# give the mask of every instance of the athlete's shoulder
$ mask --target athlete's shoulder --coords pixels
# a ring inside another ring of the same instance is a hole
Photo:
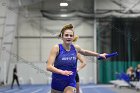
[[[55,45],[53,45],[52,48],[55,49],[59,48],[59,45],[57,44]]]
[[[76,48],[81,46],[78,46],[80,45],[75,44],[74,45]]]
[[[52,46],[52,51],[58,52],[59,50],[59,45],[57,44]]]
[[[78,52],[80,49],[81,49],[79,45],[74,45],[74,46]]]

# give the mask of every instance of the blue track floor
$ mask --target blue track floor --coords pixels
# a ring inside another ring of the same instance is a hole
[[[10,88],[10,86],[4,87],[0,87],[0,93],[49,93],[50,89],[50,85],[21,85],[21,89],[20,89],[16,86],[15,85],[13,89]],[[96,85],[82,85],[80,86],[82,93],[116,93],[114,92],[107,87]]]

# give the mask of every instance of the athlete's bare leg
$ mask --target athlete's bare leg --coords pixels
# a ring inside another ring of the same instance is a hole
[[[76,84],[76,93],[80,93],[79,85],[80,86],[79,82],[78,81]]]
[[[58,90],[51,89],[51,93],[64,93],[62,91],[58,91]]]
[[[76,93],[76,88],[69,86],[64,89],[64,93]]]

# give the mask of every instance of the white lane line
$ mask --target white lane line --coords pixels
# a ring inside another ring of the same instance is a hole
[[[107,87],[113,87],[113,85],[100,85],[92,86],[94,85],[90,86],[82,86],[82,88],[94,88]]]
[[[82,89],[80,87],[80,93],[83,93]],[[51,90],[49,90],[48,93],[51,93]]]
[[[51,93],[51,90],[49,90],[48,93]]]
[[[13,92],[19,90],[17,89],[11,89],[3,92],[9,93],[7,92]]]
[[[30,88],[26,89],[23,90],[22,88],[20,91],[14,92],[15,93],[20,93],[30,90]]]
[[[83,93],[82,89],[80,87],[80,93]]]
[[[32,92],[29,93],[36,93],[44,89],[42,88],[36,90]]]

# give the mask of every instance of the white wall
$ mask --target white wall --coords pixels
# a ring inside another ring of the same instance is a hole
[[[12,47],[11,56],[11,62],[9,70],[8,80],[8,84],[10,84],[12,79],[12,70],[16,62],[18,65],[18,71],[20,82],[23,84],[30,84],[32,82],[30,81],[31,79],[33,84],[48,83],[50,83],[51,74],[49,71],[47,76],[42,73],[38,72],[38,70],[31,66],[32,63],[31,64],[27,64],[26,62],[23,61],[31,62],[43,70],[45,70],[45,63],[42,62],[45,62],[47,60],[51,47],[55,44],[57,44],[61,42],[61,39],[55,38],[38,38],[41,37],[56,36],[60,31],[63,25],[70,23],[72,23],[75,27],[75,34],[77,34],[80,36],[86,36],[91,38],[81,38],[76,42],[83,48],[93,50],[93,38],[93,20],[89,21],[81,20],[82,19],[72,20],[63,21],[55,20],[51,20],[40,17],[40,12],[38,11],[30,11],[29,14],[25,14],[28,13],[26,12],[25,12],[27,8],[24,9],[20,8],[21,9],[20,12],[23,13],[19,15],[17,27],[17,32],[16,36],[35,37],[39,37],[37,38],[22,38],[14,40],[14,43]],[[88,62],[86,63],[88,63],[87,67],[80,72],[79,71],[81,82],[82,83],[94,82],[94,74],[95,74],[93,70],[94,64],[91,62],[94,60],[87,60]],[[2,37],[3,26],[0,26],[0,33],[0,37]],[[3,24],[4,24],[5,19],[0,18],[0,23]],[[6,5],[4,9],[0,8],[0,11],[2,11],[1,15],[4,16],[6,15],[2,14],[6,7]],[[3,68],[2,68],[4,71],[4,67],[3,64],[1,64]],[[87,71],[88,72],[90,71],[89,75],[87,75]],[[1,41],[3,39],[0,39],[0,43]],[[22,15],[22,14],[24,14],[26,15]],[[85,44],[86,41],[86,46]]]
[[[25,62],[21,61],[23,62],[20,61],[18,64],[16,63],[11,63],[10,68],[9,75],[8,84],[11,84],[12,80],[12,77],[14,65],[17,64],[17,72],[19,78],[20,84],[48,84],[48,75],[50,75],[50,72],[46,72],[46,71],[45,67],[46,63],[39,63],[33,62],[35,63],[29,63],[26,61],[27,62],[23,61]]]
[[[1,0],[0,3],[0,60],[1,60],[1,55],[2,49],[1,45],[2,47],[2,39],[4,28],[6,16],[6,14],[7,2],[5,0]],[[4,73],[6,73],[6,69],[4,69],[6,66],[6,64],[1,62],[1,61],[0,62],[0,69],[1,67],[0,76],[0,82],[3,82],[5,79],[6,78]]]
[[[12,78],[12,70],[16,62],[18,65],[18,72],[20,79],[21,80],[23,84],[27,84],[32,83],[29,81],[31,80],[33,84],[48,83],[50,83],[51,72],[47,72],[48,74],[47,76],[42,73],[38,72],[38,70],[34,68],[33,68],[31,64],[33,64],[42,69],[45,70],[45,63],[43,63],[47,60],[51,47],[55,44],[57,44],[61,42],[61,40],[56,38],[49,38],[50,36],[53,37],[60,33],[60,29],[61,29],[63,25],[71,23],[74,25],[75,34],[77,34],[80,36],[84,36],[89,38],[79,38],[79,39],[76,43],[82,47],[83,48],[91,50],[94,50],[94,40],[92,39],[97,39],[93,37],[93,20],[88,21],[86,20],[79,19],[71,20],[59,21],[61,20],[52,20],[46,19],[42,17],[41,16],[39,9],[41,8],[41,3],[35,5],[36,9],[32,9],[28,10],[28,7],[20,7],[20,10],[17,27],[17,36],[22,36],[25,38],[20,38],[15,40],[13,46],[12,45],[11,62],[9,71],[9,75],[8,82],[10,85]],[[94,68],[97,65],[92,57],[86,57],[87,59],[87,65],[83,70],[79,72],[81,81],[81,83],[87,83],[96,82],[95,76],[96,72]],[[96,0],[96,9],[106,10],[115,9],[115,10],[120,9],[120,7],[109,0]],[[2,2],[0,2],[0,28],[0,37],[2,37],[2,34],[4,29],[4,25],[1,25],[2,24],[4,24],[5,18],[6,6],[4,2],[6,0],[2,0]],[[140,10],[139,5],[136,6],[132,8],[135,9]],[[28,63],[22,62],[24,58],[24,61],[31,62],[30,64]],[[16,5],[14,6],[18,7],[17,3],[15,3]],[[0,45],[2,40],[3,39],[0,39]],[[4,64],[0,63],[1,67],[2,66]],[[12,0],[15,1],[17,0]]]
[[[95,0],[96,4],[94,5],[96,5],[96,9],[98,10],[102,9],[100,10],[123,10],[127,9],[130,10],[128,9],[133,10],[135,11],[135,10],[139,11],[140,9],[140,4],[138,0]],[[113,1],[117,2],[119,4],[114,3]]]
[[[1,45],[2,41],[2,37],[4,29],[5,19],[6,13],[5,9],[6,11],[6,3],[1,1],[0,4],[0,13],[1,11],[0,16],[0,54],[1,52],[1,46],[2,44]]]
[[[85,38],[79,38],[76,44],[80,45],[82,48],[92,50],[94,49],[93,44],[93,24],[92,20],[90,21],[84,21],[80,19],[74,20],[64,21],[60,21],[48,20],[44,18],[41,18],[41,24],[39,24],[38,19],[40,18],[34,19],[26,19],[19,17],[19,21],[18,32],[20,36],[28,36],[30,37],[39,36],[41,37],[39,33],[43,36],[48,38],[40,38],[42,39],[35,37],[37,38],[20,38],[18,44],[18,49],[19,59],[20,57],[30,62],[39,62],[34,64],[43,64],[41,62],[45,62],[47,59],[52,46],[61,42],[62,42],[61,39],[55,38],[49,38],[50,35],[52,37],[57,35],[60,33],[60,29],[66,24],[71,23],[75,26],[74,31],[75,29],[75,34],[77,34],[80,36],[85,36]],[[80,72],[79,73],[81,81],[81,83],[91,83],[95,82],[95,77],[94,75],[96,71],[93,71],[93,67],[97,64],[93,64],[91,59],[89,60],[88,58],[87,63],[88,63],[87,67]],[[29,70],[31,75],[34,82],[35,83],[42,83],[42,81],[47,82],[45,83],[50,83],[50,81],[51,75],[46,76],[49,78],[44,79],[44,77],[42,74],[38,74],[38,75],[36,78],[34,70]],[[19,74],[25,79],[26,82],[27,80],[28,79],[24,77],[30,77],[29,76],[28,73],[21,72],[24,70],[23,68],[20,73],[23,73],[24,76],[21,75],[23,74]],[[30,23],[28,20],[33,20],[30,22],[35,22],[35,24]],[[22,66],[24,68],[26,67],[26,65],[23,65]],[[29,68],[27,69],[32,69],[31,67],[27,66]],[[31,25],[36,25],[36,27],[35,27]],[[89,73],[87,76],[87,72]],[[46,80],[50,79],[49,80],[49,81]],[[38,78],[40,77],[41,79]],[[41,55],[41,59],[40,57]]]

